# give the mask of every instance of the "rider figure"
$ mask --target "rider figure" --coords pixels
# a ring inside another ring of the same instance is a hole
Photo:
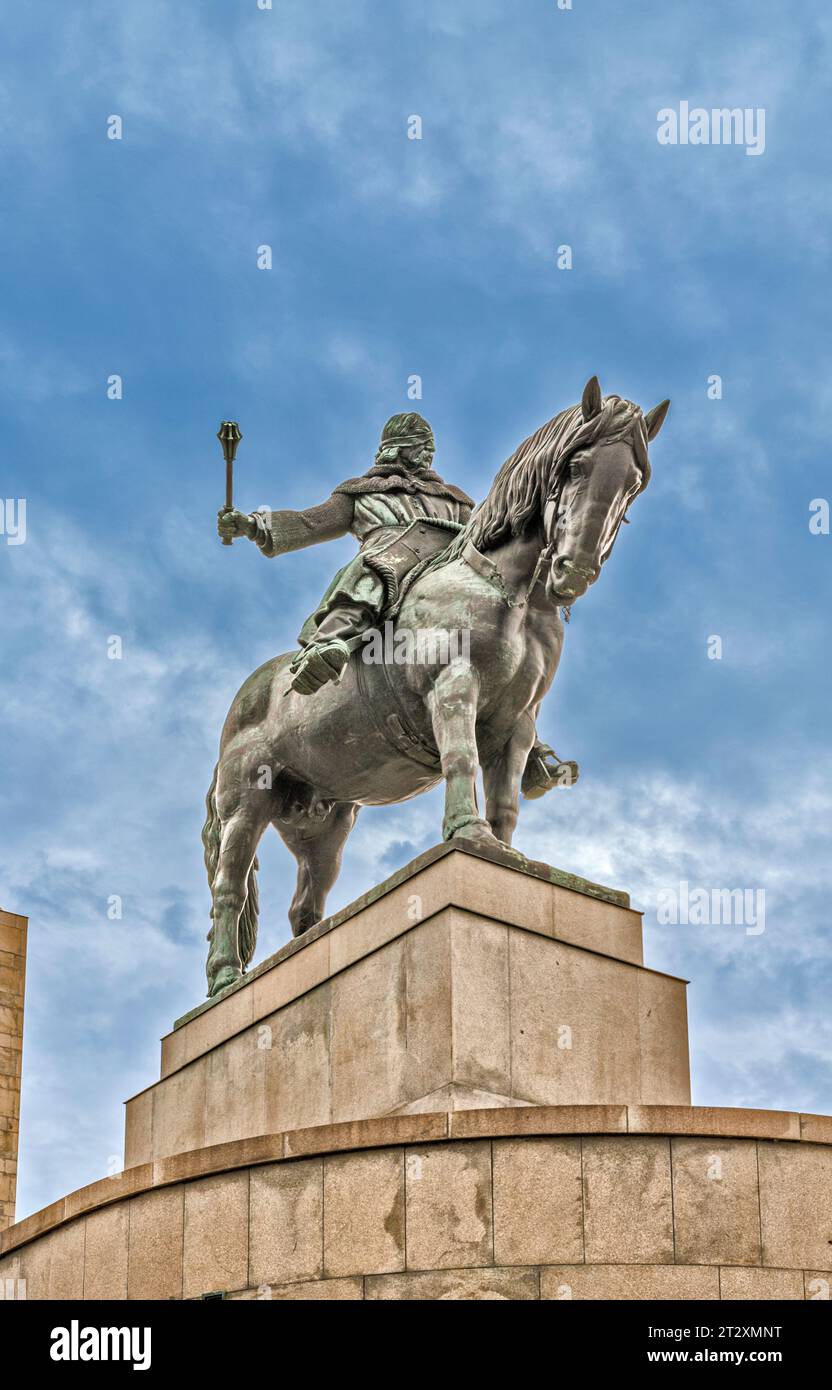
[[[351,533],[361,543],[359,553],[335,575],[315,612],[304,622],[299,638],[300,650],[291,663],[293,691],[309,696],[331,680],[337,680],[365,632],[377,625],[397,596],[400,582],[419,564],[428,561],[446,547],[467,522],[475,503],[460,489],[444,481],[432,468],[435,445],[432,429],[419,413],[395,414],[385,425],[374,464],[364,476],[343,482],[323,504],[301,511],[262,509],[250,515],[222,510],[217,518],[220,537],[247,536],[270,558]],[[523,794],[534,799],[556,785],[568,785],[577,778],[577,764],[561,762],[549,746],[536,742],[529,755],[522,783]]]

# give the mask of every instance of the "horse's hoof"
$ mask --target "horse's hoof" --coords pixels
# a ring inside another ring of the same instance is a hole
[[[220,968],[214,977],[209,990],[209,998],[212,998],[229,986],[239,981],[242,977],[242,972],[227,965]]]
[[[505,849],[503,843],[495,836],[487,822],[483,820],[470,822],[454,832],[450,837],[450,843],[461,841],[493,849]]]

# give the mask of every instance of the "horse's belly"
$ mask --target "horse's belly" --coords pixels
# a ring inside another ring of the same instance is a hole
[[[348,669],[341,686],[327,685],[313,696],[288,695],[281,711],[283,726],[281,742],[284,764],[291,773],[310,784],[325,797],[371,805],[384,805],[408,799],[436,785],[440,775],[438,769],[403,754],[378,726],[390,709],[377,708],[374,715],[369,705],[381,692],[365,693],[356,688],[354,669]]]
[[[367,805],[385,805],[412,798],[436,784],[439,779],[438,771],[422,765],[398,752],[374,730],[354,739],[346,738],[342,735],[338,744],[333,746],[333,760],[316,770],[315,785],[325,787],[327,794],[339,800],[348,800]]]

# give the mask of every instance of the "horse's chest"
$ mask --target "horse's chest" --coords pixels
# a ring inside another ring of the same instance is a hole
[[[563,638],[563,629],[559,618],[549,610],[547,614],[528,613],[514,631],[506,630],[501,663],[503,680],[494,682],[495,687],[501,684],[502,688],[490,691],[499,708],[519,711],[537,703],[541,699],[552,682],[560,657]],[[491,685],[486,674],[486,686]]]

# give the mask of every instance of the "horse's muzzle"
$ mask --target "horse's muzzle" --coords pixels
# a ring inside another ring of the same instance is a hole
[[[552,562],[547,583],[547,593],[550,597],[563,604],[570,604],[583,595],[599,574],[599,568],[583,566],[564,557],[556,557]]]

